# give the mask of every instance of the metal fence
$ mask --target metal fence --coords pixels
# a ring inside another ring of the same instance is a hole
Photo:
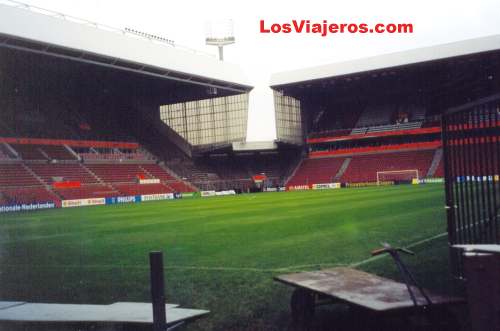
[[[500,160],[500,93],[447,111],[442,118],[442,131],[445,173],[447,220],[451,263],[454,274],[458,277],[462,277],[462,264],[459,251],[450,247],[456,244],[500,244],[500,226],[499,222],[500,204]]]

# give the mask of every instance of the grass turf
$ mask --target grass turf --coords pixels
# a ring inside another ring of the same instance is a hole
[[[149,301],[148,251],[164,250],[168,301],[191,307],[209,309],[212,313],[207,317],[189,326],[189,330],[254,329],[274,330],[286,328],[290,320],[288,305],[291,290],[271,280],[277,274],[355,263],[368,258],[370,251],[386,241],[402,247],[445,232],[444,194],[442,185],[424,185],[256,194],[123,205],[105,206],[0,215],[0,300],[19,300],[37,302],[108,303],[119,301]],[[426,286],[448,292],[451,288],[448,276],[446,237],[420,244],[414,248],[419,254],[408,262]],[[399,277],[390,260],[385,258],[364,264],[359,268],[394,278]]]

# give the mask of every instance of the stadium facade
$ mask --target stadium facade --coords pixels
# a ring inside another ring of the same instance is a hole
[[[41,13],[31,8],[0,5],[0,204],[9,210],[34,206],[74,206],[142,201],[188,196],[195,191],[239,192],[267,188],[309,189],[425,181],[443,177],[440,118],[445,109],[500,92],[500,35],[295,71],[274,74],[271,81],[274,97],[277,140],[262,144],[246,143],[249,94],[252,88],[239,67],[158,39],[46,12]]]

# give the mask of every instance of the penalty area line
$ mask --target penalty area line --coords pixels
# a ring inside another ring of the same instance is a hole
[[[184,270],[217,271],[238,271],[253,272],[274,273],[297,272],[310,271],[311,268],[315,268],[319,269],[327,267],[351,267],[355,268],[382,258],[386,257],[386,255],[380,255],[357,262],[349,264],[343,263],[321,262],[312,264],[294,265],[285,267],[269,268],[241,267],[231,267],[215,266],[211,267],[207,266],[171,265],[164,265],[165,270],[171,269]],[[74,269],[100,269],[149,270],[149,266],[145,265],[108,264],[69,265],[55,265],[13,264],[4,264],[3,267],[13,267],[17,268],[21,267],[59,269],[69,268]],[[418,241],[416,241],[404,247],[406,248],[412,248],[423,244],[447,236],[446,232]]]

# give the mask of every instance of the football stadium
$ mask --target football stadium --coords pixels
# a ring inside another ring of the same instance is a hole
[[[249,100],[252,87],[239,66],[177,46],[171,41],[134,31],[113,29],[19,6],[0,4],[0,330],[159,330],[154,309],[147,322],[135,318],[134,311],[105,309],[113,317],[87,317],[105,306],[154,302],[154,272],[150,252],[162,251],[162,305],[170,329],[207,330],[479,330],[475,316],[492,310],[497,318],[481,325],[500,325],[498,318],[498,291],[485,292],[480,285],[498,270],[489,271],[484,265],[499,265],[493,248],[500,244],[499,215],[500,201],[500,35],[491,36],[290,71],[270,73],[276,123],[275,141],[247,142]],[[402,305],[370,307],[370,300],[384,300],[368,290],[359,290],[365,283],[380,281],[390,287],[387,302]],[[485,245],[494,252],[464,253],[455,245]],[[331,271],[336,277],[314,283]],[[397,251],[415,253],[403,256],[403,269]],[[389,296],[401,289],[404,299]],[[483,272],[467,274],[480,264]],[[170,321],[177,314],[189,316]]]

